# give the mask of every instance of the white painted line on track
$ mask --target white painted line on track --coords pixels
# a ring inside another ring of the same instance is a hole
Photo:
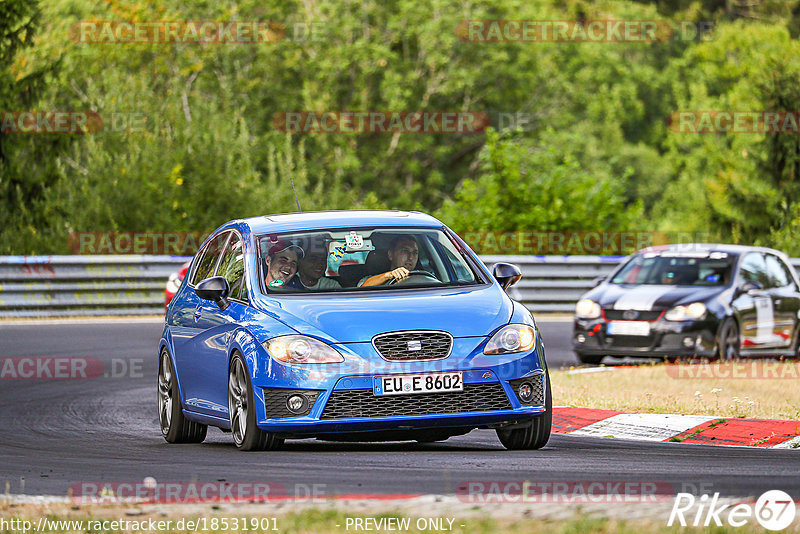
[[[800,449],[800,436],[796,436],[792,438],[779,444],[770,448],[777,449]]]
[[[684,431],[704,423],[719,418],[717,417],[667,414],[619,414],[574,431],[568,434],[598,437],[611,437],[623,439],[632,439],[650,441],[664,441]]]
[[[608,372],[613,371],[617,368],[613,367],[593,367],[589,368],[585,368],[573,369],[566,372],[567,375],[576,374],[584,374],[589,373]]]

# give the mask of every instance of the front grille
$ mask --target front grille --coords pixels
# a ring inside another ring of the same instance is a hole
[[[319,394],[319,391],[313,390],[297,390],[270,388],[263,388],[267,418],[301,417],[309,414]],[[295,394],[304,395],[308,401],[306,409],[301,413],[292,413],[287,407],[286,403],[288,398]]]
[[[649,311],[627,310],[608,309],[610,310],[604,310],[605,319],[610,320],[630,320],[651,321],[655,321],[662,313],[662,311]],[[635,317],[630,314],[628,318],[623,315],[627,312],[633,312],[637,315]]]
[[[462,392],[448,392],[402,395],[374,395],[372,390],[342,390],[333,392],[322,414],[321,419],[407,416],[506,410],[512,409],[509,399],[499,382],[485,384],[466,384]]]
[[[383,334],[374,337],[372,342],[375,349],[384,359],[392,361],[412,361],[442,359],[447,357],[452,349],[453,339],[449,333],[438,331],[408,331]]]
[[[654,343],[654,336],[638,336],[616,335],[611,337],[606,337],[606,346],[612,348],[649,348]]]
[[[534,376],[513,380],[509,382],[520,403],[526,405],[544,405],[543,375]],[[520,385],[525,382],[527,382],[531,384],[533,391],[533,397],[530,401],[525,402],[519,397],[518,390]]]

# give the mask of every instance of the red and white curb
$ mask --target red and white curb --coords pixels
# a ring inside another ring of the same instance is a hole
[[[621,439],[733,446],[746,446],[783,449],[800,448],[800,421],[731,418],[689,415],[624,413],[611,410],[565,407],[555,407],[553,417],[553,432],[580,436],[607,437]]]

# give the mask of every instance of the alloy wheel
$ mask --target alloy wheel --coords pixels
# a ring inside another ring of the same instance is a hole
[[[229,390],[228,399],[232,436],[238,447],[243,443],[247,431],[248,399],[247,382],[243,365],[240,359],[234,359],[229,376]]]
[[[164,353],[161,358],[158,379],[158,397],[159,419],[162,433],[166,435],[169,431],[172,420],[173,400],[172,396],[173,386],[173,375],[168,356]]]

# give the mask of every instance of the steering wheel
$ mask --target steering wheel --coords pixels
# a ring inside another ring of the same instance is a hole
[[[411,277],[416,276],[425,276],[433,279],[440,283],[441,282],[436,276],[429,272],[425,270],[414,270],[409,272],[409,276],[398,282],[398,280],[393,278],[389,281],[387,285],[392,285],[400,283],[406,283]]]

